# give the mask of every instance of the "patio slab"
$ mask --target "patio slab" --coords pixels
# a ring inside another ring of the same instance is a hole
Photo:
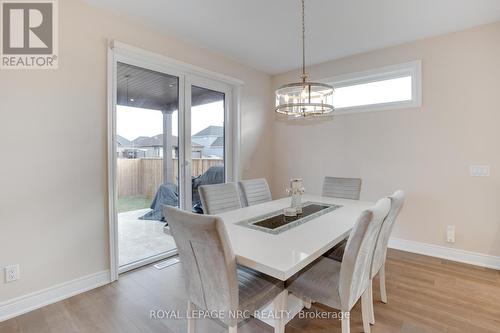
[[[125,265],[163,253],[176,249],[175,243],[172,237],[164,233],[163,228],[165,224],[164,222],[148,220],[141,220],[138,218],[151,209],[143,209],[133,211],[118,213],[119,258],[119,266]]]

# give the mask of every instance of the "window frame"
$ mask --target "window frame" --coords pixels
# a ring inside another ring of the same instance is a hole
[[[400,101],[345,107],[335,108],[334,115],[338,115],[389,110],[417,108],[422,106],[422,60],[414,61],[388,66],[378,68],[370,70],[346,74],[327,78],[319,81],[333,85],[335,89],[352,86],[360,84],[364,84],[410,76],[412,79],[412,100]]]

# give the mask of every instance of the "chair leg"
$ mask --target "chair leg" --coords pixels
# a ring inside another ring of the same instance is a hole
[[[387,301],[386,285],[385,266],[385,261],[379,272],[380,288],[381,297],[381,301],[384,303],[387,303],[388,299]]]
[[[369,291],[369,305],[370,309],[369,310],[370,320],[370,324],[374,325],[375,323],[374,309],[373,294],[373,280],[370,280]]]
[[[308,300],[304,300],[302,301],[303,303],[304,308],[309,309],[312,307],[312,303],[311,299],[306,299]]]
[[[350,317],[349,313],[343,313],[343,315],[341,321],[342,333],[350,333]]]
[[[277,333],[285,333],[286,317],[285,319],[286,312],[288,295],[288,291],[285,289],[274,299],[273,304],[274,310],[277,315],[276,318],[275,323],[275,327],[274,332]]]
[[[370,299],[369,295],[370,287],[366,289],[362,296],[362,305],[361,303],[362,316],[364,332],[366,333],[370,333],[371,332],[370,321],[370,303],[369,305]]]
[[[233,326],[229,326],[228,333],[237,333],[237,325]]]
[[[196,323],[195,319],[193,315],[193,311],[195,308],[193,303],[189,301],[188,300],[188,304],[187,315],[188,313],[187,332],[190,333],[195,333],[196,327]]]

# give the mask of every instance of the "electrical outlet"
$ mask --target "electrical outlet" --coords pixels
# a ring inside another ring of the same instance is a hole
[[[448,225],[447,228],[447,242],[450,243],[455,243],[455,226],[453,225]]]
[[[5,279],[6,283],[15,281],[19,279],[20,277],[20,269],[18,264],[14,265],[10,265],[5,267]]]

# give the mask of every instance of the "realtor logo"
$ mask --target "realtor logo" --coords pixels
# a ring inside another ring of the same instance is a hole
[[[55,69],[58,65],[58,21],[57,0],[34,0],[28,1],[0,0],[1,10],[1,27],[2,31],[1,36],[1,55],[0,69]]]

